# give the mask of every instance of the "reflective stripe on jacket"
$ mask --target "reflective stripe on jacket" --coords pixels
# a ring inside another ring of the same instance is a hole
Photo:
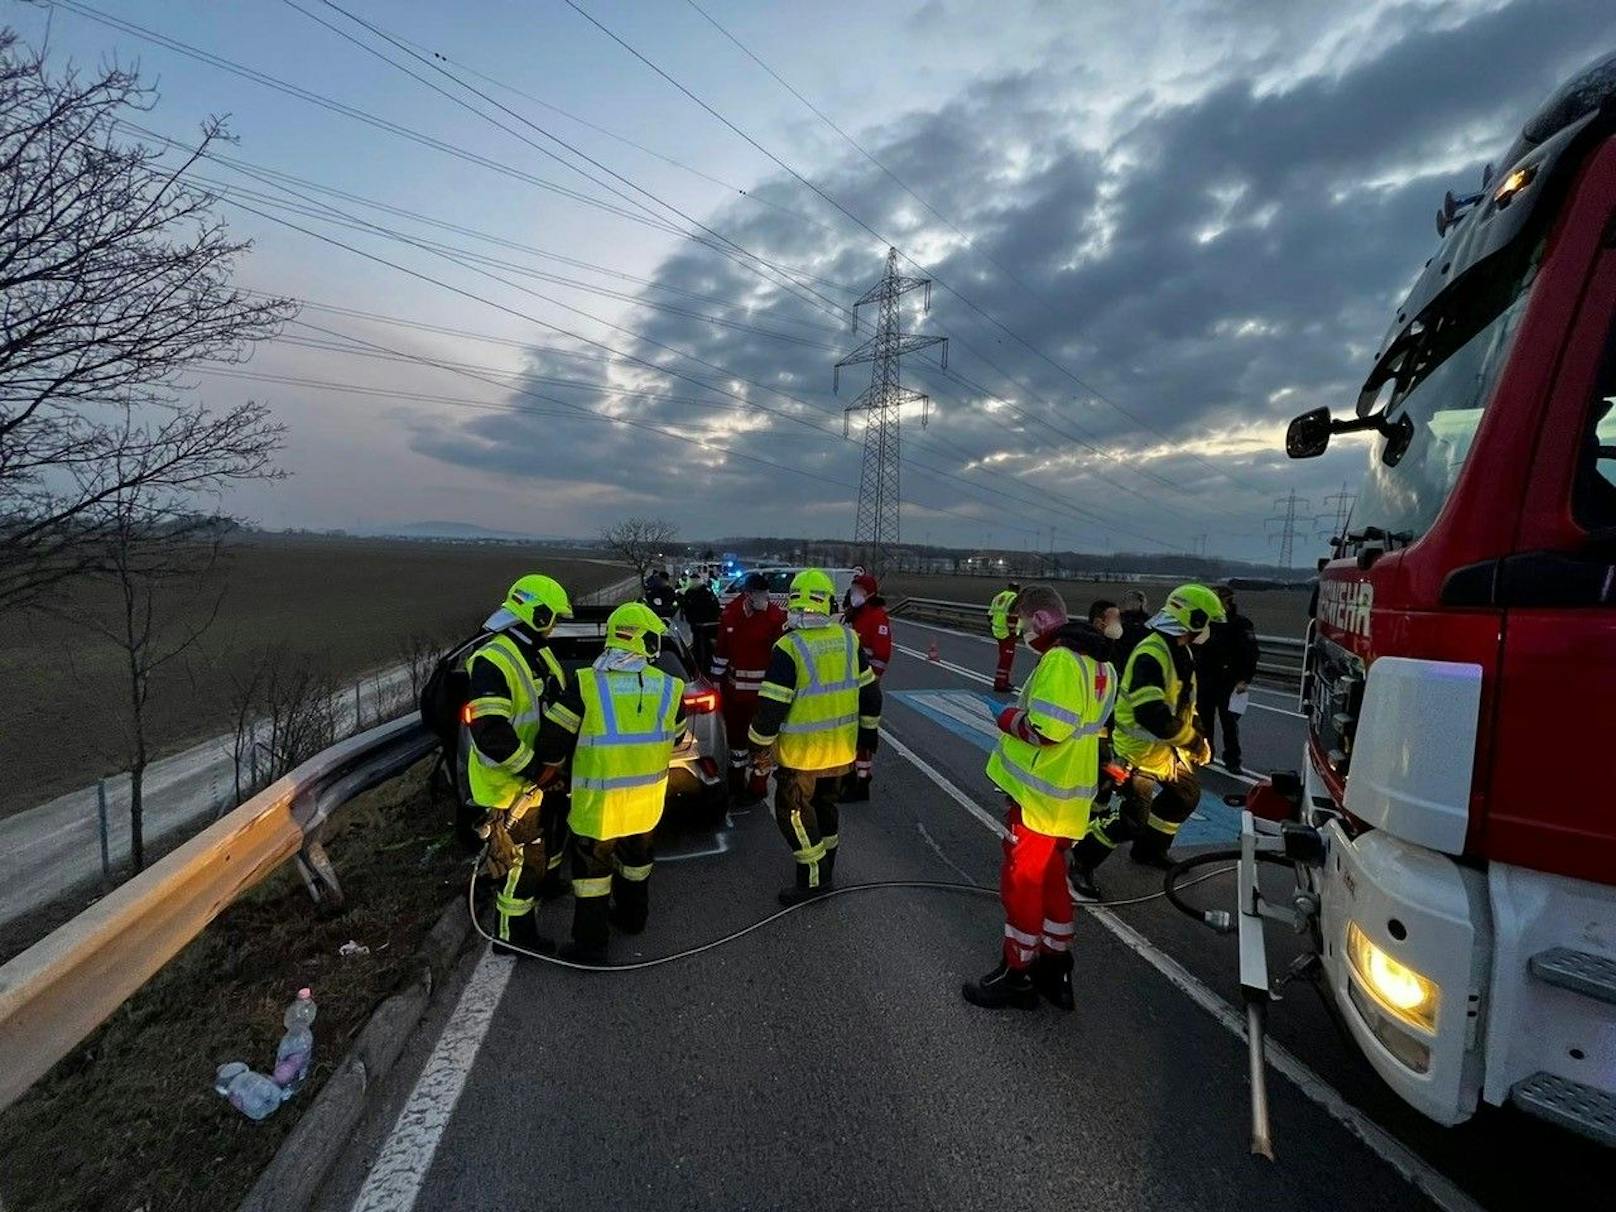
[[[1020,692],[1018,704],[1035,733],[1049,743],[1041,744],[1002,732],[987,765],[988,777],[1019,805],[1025,826],[1045,835],[1077,839],[1085,833],[1098,779],[1099,738],[1118,691],[1115,670],[1108,664],[1064,647],[1055,647],[1046,652]]]
[[[1018,596],[1016,591],[1007,589],[997,594],[990,604],[989,611],[993,638],[1002,640],[1020,632],[1020,624],[1019,619],[1013,621],[1009,618]]]
[[[1171,777],[1175,769],[1175,749],[1190,744],[1195,738],[1194,705],[1196,686],[1193,670],[1187,680],[1180,678],[1168,640],[1160,632],[1152,631],[1135,646],[1126,663],[1116,707],[1116,717],[1112,740],[1115,755],[1125,763],[1144,772],[1164,778]],[[1178,724],[1178,730],[1169,738],[1159,737],[1137,721],[1136,712],[1149,702],[1165,702]],[[1156,677],[1142,678],[1137,676],[1141,662],[1154,665],[1161,671],[1158,685]]]
[[[765,679],[759,697],[787,704],[786,718],[779,728],[776,755],[780,766],[793,770],[810,771],[843,768],[855,760],[858,744],[860,687],[876,680],[872,670],[860,667],[858,643],[855,633],[845,625],[833,622],[819,627],[788,632],[775,646],[791,655],[795,671],[795,685],[787,687]]]
[[[508,719],[517,737],[517,749],[500,762],[479,751],[469,729],[463,730],[462,760],[465,764],[467,781],[474,803],[492,809],[508,809],[531,781],[522,777],[522,771],[533,761],[544,703],[542,686],[534,676],[523,650],[508,634],[498,633],[476,650],[467,661],[468,673],[477,660],[487,661],[502,673],[508,692],[506,696],[481,696],[467,702],[462,722],[469,724],[478,718],[495,717]],[[566,673],[547,646],[536,649],[556,683],[565,687]]]
[[[581,670],[577,676],[583,710],[572,759],[570,827],[581,836],[601,840],[641,834],[654,828],[662,815],[671,753],[676,737],[684,683],[651,666],[635,671]]]

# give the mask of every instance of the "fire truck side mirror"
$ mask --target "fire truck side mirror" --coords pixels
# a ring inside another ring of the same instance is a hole
[[[1381,455],[1381,460],[1387,467],[1395,467],[1402,459],[1409,449],[1415,436],[1416,430],[1411,418],[1405,413],[1394,422],[1383,424],[1380,431],[1386,437],[1386,443]]]
[[[1325,452],[1328,446],[1332,430],[1330,410],[1326,407],[1320,407],[1295,417],[1289,424],[1286,435],[1286,454],[1293,459],[1305,459],[1317,457]]]

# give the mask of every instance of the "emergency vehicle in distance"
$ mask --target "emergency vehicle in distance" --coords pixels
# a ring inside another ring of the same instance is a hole
[[[1290,423],[1286,451],[1297,459],[1321,454],[1333,433],[1376,434],[1350,524],[1322,569],[1301,694],[1309,729],[1300,788],[1276,777],[1248,799],[1255,816],[1290,816],[1298,883],[1330,993],[1369,1063],[1410,1105],[1445,1125],[1506,1102],[1611,1146],[1616,1139],[1616,536],[1616,55],[1571,79],[1533,117],[1475,196],[1446,199],[1437,219],[1442,242],[1396,315],[1349,420],[1317,408]],[[1265,900],[1243,880],[1245,900]]]

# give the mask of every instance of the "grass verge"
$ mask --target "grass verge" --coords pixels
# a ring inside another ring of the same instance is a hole
[[[470,865],[450,838],[447,808],[429,803],[423,765],[341,809],[326,843],[351,908],[337,918],[320,921],[291,864],[232,906],[78,1048],[0,1117],[0,1204],[9,1212],[142,1212],[230,1209],[238,1203],[323,1085],[378,1002],[418,971],[415,950],[445,905],[463,887]],[[252,1123],[212,1091],[215,1068],[237,1058],[264,1072],[271,1065],[285,1004],[306,984],[318,1002],[316,1061],[304,1090],[266,1121]],[[342,958],[338,950],[350,938],[369,948],[369,955]]]

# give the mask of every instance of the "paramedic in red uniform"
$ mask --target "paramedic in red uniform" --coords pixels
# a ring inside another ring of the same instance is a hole
[[[892,654],[892,634],[890,621],[876,578],[870,574],[861,572],[854,579],[848,592],[843,620],[857,635],[860,648],[870,669],[874,672],[878,681],[883,677]],[[845,802],[869,800],[873,769],[873,754],[860,751],[856,758],[854,770],[845,779],[841,798]]]
[[[720,618],[711,674],[722,685],[722,706],[730,750],[729,786],[736,805],[743,806],[758,803],[767,792],[766,777],[750,771],[751,750],[747,737],[757,705],[759,692],[775,645],[785,631],[787,619],[784,609],[770,601],[765,578],[755,571],[745,578],[741,591],[724,609]]]

